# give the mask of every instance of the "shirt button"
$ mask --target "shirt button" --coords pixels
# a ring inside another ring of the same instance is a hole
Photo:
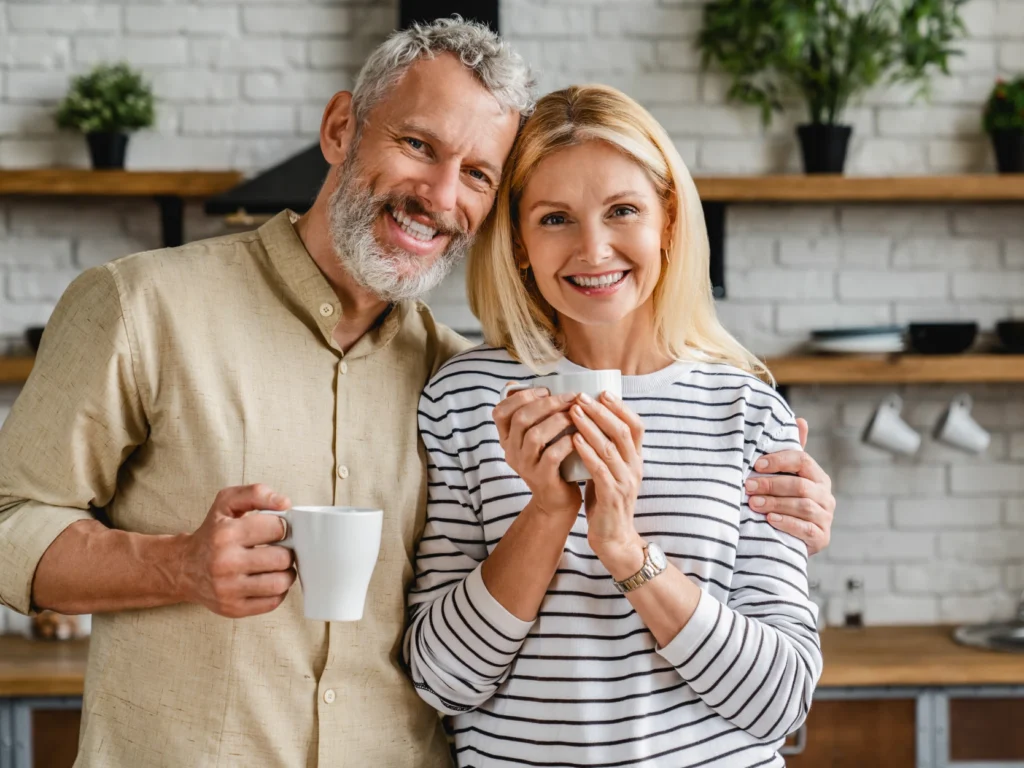
[[[334,308],[332,304],[324,302],[326,303],[321,304],[319,309],[320,313],[323,317],[330,317],[334,312]]]
[[[348,370],[348,366],[346,362],[342,361],[340,365],[340,371],[342,375],[343,375],[347,374]]]
[[[328,704],[333,704],[336,698],[336,692],[332,689],[327,689],[324,693],[323,697],[325,702]]]
[[[347,466],[343,465],[339,465],[337,470],[338,476],[342,479],[346,479],[349,475],[349,470]]]

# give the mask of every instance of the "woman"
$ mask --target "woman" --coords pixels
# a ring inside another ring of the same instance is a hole
[[[546,96],[525,124],[510,159],[495,209],[469,265],[470,296],[489,343],[456,357],[439,371],[421,398],[420,427],[428,452],[429,496],[427,525],[420,546],[404,652],[420,696],[451,718],[459,766],[752,766],[783,765],[776,749],[805,718],[821,665],[815,610],[807,595],[805,545],[750,513],[744,487],[760,454],[800,446],[793,413],[757,375],[767,373],[716,321],[708,280],[708,245],[696,188],[667,135],[643,108],[613,88],[575,87]],[[623,397],[554,396],[533,388],[500,400],[505,382],[529,380],[537,371],[622,370]],[[594,478],[583,487],[562,481],[558,464],[575,449]]]

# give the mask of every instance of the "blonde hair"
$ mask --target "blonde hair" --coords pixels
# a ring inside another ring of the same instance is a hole
[[[542,97],[519,134],[506,167],[494,210],[481,229],[469,259],[467,277],[470,308],[479,319],[488,345],[505,348],[516,358],[536,371],[548,370],[559,358],[557,314],[543,298],[529,272],[519,272],[516,251],[521,248],[518,227],[518,205],[532,172],[543,159],[559,150],[591,141],[604,141],[622,152],[648,172],[671,219],[671,235],[667,258],[653,295],[656,337],[660,350],[674,359],[727,363],[771,381],[771,376],[764,364],[727,332],[717,318],[709,277],[709,244],[701,205],[693,179],[666,132],[644,108],[620,91],[604,85],[572,86]]]

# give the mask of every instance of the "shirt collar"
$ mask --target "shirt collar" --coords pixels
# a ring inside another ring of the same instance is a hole
[[[344,311],[341,301],[303,244],[294,227],[298,215],[288,209],[274,216],[257,230],[271,263],[296,298],[301,312],[313,321],[328,345],[337,350],[333,332]],[[391,307],[382,317],[349,351],[347,357],[357,357],[369,353],[390,343],[413,307],[413,302],[402,302]]]

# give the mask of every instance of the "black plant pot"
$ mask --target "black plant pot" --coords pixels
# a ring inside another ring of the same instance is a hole
[[[839,174],[843,172],[850,137],[852,133],[852,127],[845,125],[813,124],[798,125],[797,130],[801,145],[804,169],[806,174],[827,173]]]
[[[995,130],[990,134],[995,153],[997,168],[1000,173],[1024,173],[1024,130],[1019,129]]]
[[[117,169],[124,168],[125,156],[129,135],[125,133],[88,133],[86,137],[89,147],[93,169]]]

